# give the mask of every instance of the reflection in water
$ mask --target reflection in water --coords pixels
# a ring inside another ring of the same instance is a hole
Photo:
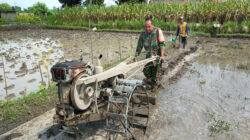
[[[48,66],[50,67],[62,58],[64,54],[60,47],[59,42],[55,40],[51,40],[50,38],[35,39],[29,38],[24,38],[17,40],[6,40],[0,43],[0,54],[4,56],[5,71],[7,79],[6,78],[8,89],[8,95],[6,96],[3,79],[0,82],[0,100],[8,99],[22,96],[28,93],[38,90],[38,86],[42,84],[41,81],[41,77],[39,68],[38,64],[41,63],[41,56],[48,61],[49,60]],[[47,82],[46,74],[47,75],[45,68],[42,65],[41,68],[44,82]],[[3,68],[0,68],[0,75],[2,76],[3,72]],[[0,62],[2,63],[2,59]]]
[[[38,87],[41,83],[41,78],[37,64],[41,61],[41,57],[37,53],[39,49],[41,53],[47,61],[47,55],[51,52],[49,59],[50,61],[49,68],[58,61],[69,60],[78,60],[83,53],[83,62],[91,62],[91,47],[93,47],[93,53],[94,65],[97,57],[100,53],[103,54],[102,64],[115,62],[121,57],[127,57],[131,53],[132,55],[137,43],[138,35],[134,34],[112,33],[102,32],[94,32],[62,30],[47,30],[45,29],[41,30],[26,30],[4,31],[0,32],[0,58],[3,54],[6,59],[5,63],[7,68],[7,84],[8,86],[13,84],[14,86],[8,88],[8,95],[15,95],[13,96],[8,96],[9,99],[18,97],[22,97],[24,95],[38,90]],[[6,96],[4,88],[2,64],[0,59],[0,101],[6,99]],[[43,78],[46,83],[48,81],[46,75],[47,75],[46,70],[42,67],[44,77]]]
[[[229,139],[248,139],[250,135],[250,82],[249,73],[226,70],[222,70],[218,65],[205,65],[195,62],[193,64],[180,80],[173,84],[167,85],[165,89],[159,93],[159,107],[154,112],[152,117],[150,129],[153,131],[148,133],[150,133],[150,139],[186,139]],[[225,121],[218,132],[214,132],[210,128],[215,127],[212,125],[218,125],[216,123]],[[225,129],[225,125],[229,125],[229,130]]]

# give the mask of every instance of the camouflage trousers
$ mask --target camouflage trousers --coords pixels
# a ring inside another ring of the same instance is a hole
[[[157,84],[157,82],[160,77],[161,64],[159,59],[155,60],[154,62],[150,62],[146,64],[143,70],[143,72],[145,76],[148,79],[146,80],[151,80],[150,83],[152,87],[156,86]]]

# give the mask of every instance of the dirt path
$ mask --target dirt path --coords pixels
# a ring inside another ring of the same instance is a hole
[[[6,133],[0,136],[0,139],[2,140],[18,139],[26,140],[29,139],[39,139],[40,133],[41,133],[53,125],[53,116],[55,112],[55,109],[53,109],[49,111],[27,122]]]

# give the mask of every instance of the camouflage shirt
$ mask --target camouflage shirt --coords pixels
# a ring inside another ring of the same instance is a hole
[[[163,46],[165,46],[163,33],[162,32],[160,28],[154,27],[152,33],[148,33],[144,31],[141,33],[138,42],[135,56],[141,55],[140,54],[143,48],[145,49],[146,53],[146,58],[150,58],[153,55],[157,55],[161,56],[160,51]]]

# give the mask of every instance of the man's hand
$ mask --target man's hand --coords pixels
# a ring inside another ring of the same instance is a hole
[[[165,57],[163,56],[161,56],[161,61],[164,62],[165,62]]]

